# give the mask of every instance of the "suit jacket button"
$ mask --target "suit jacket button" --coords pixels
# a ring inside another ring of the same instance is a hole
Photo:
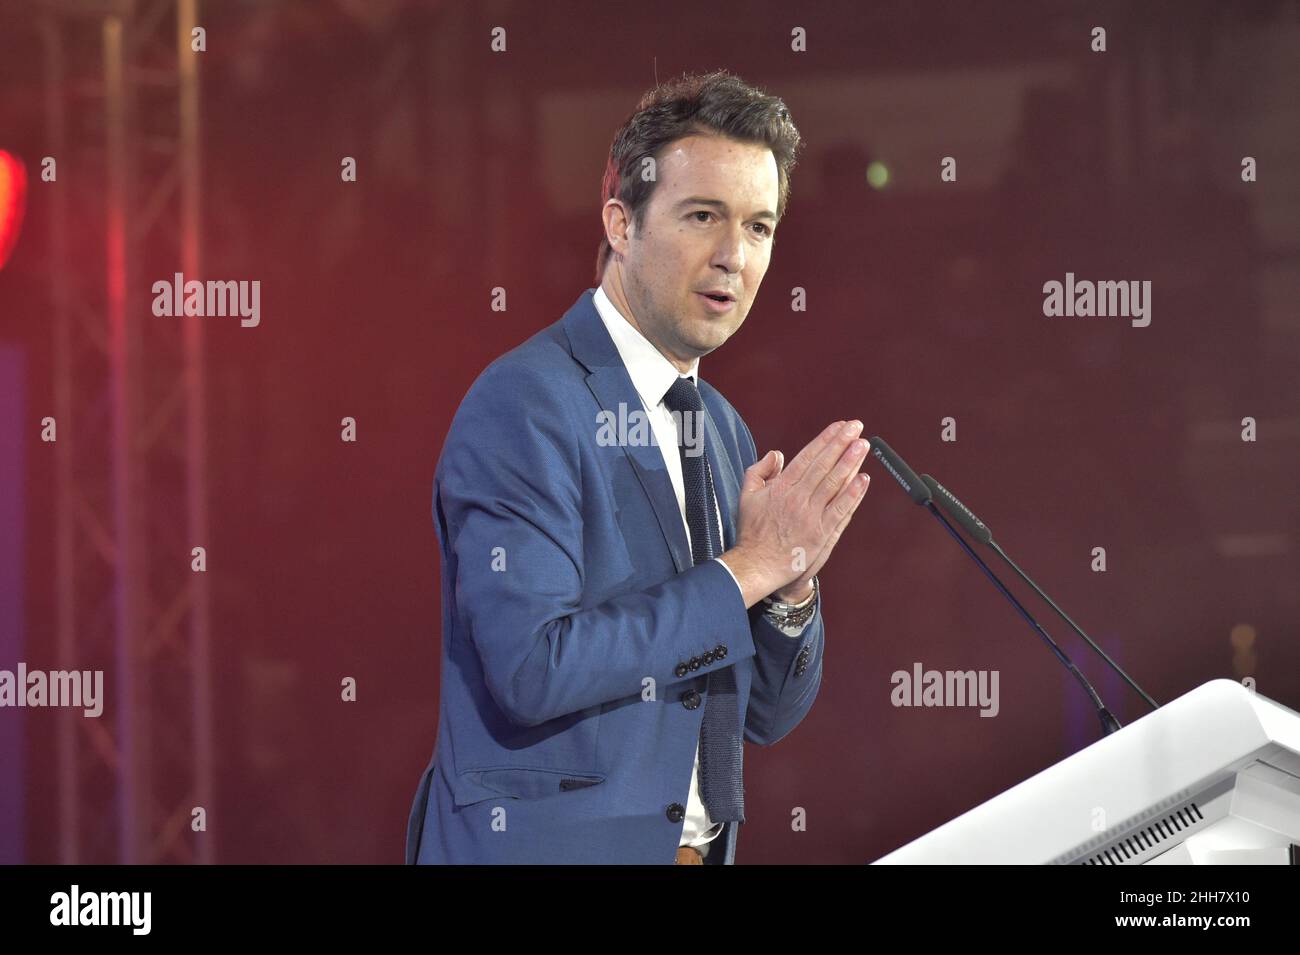
[[[712,651],[707,651],[700,657],[704,665],[709,665],[713,663],[716,657],[715,653]]]
[[[679,663],[674,670],[674,674],[678,677],[684,677],[690,671],[686,663]]]
[[[715,657],[718,659],[724,659],[727,655],[727,649],[725,645],[720,644],[714,649]]]
[[[701,696],[696,690],[689,690],[683,697],[683,706],[689,710],[693,710],[699,707],[701,700]]]
[[[666,814],[669,821],[675,823],[681,822],[684,819],[685,811],[684,807],[678,803],[672,803],[667,807]]]
[[[702,666],[700,657],[696,656],[691,658],[689,662],[689,668],[693,671],[697,670]]]

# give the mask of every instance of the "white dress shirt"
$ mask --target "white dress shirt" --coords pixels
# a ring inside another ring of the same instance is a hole
[[[619,312],[601,287],[594,294],[594,304],[613,341],[643,404],[674,488],[688,542],[691,535],[686,517],[684,484],[675,420],[662,399],[682,373]],[[680,845],[696,846],[707,853],[703,846],[721,833],[721,823],[714,824],[709,817],[699,789],[699,747],[698,740]],[[721,516],[715,502],[715,513],[718,523],[718,540],[723,541]],[[698,358],[687,374],[698,384]],[[805,627],[781,630],[789,636],[797,638]],[[735,576],[725,562],[719,561],[735,581]]]

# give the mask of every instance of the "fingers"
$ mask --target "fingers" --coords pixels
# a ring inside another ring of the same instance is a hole
[[[744,490],[756,490],[761,488],[770,480],[780,473],[782,462],[781,451],[770,451],[746,470],[743,485]]]
[[[836,499],[828,510],[832,517],[838,517],[838,522],[810,569],[810,573],[817,573],[827,561],[833,549],[850,522],[865,494],[870,482],[869,475],[860,474],[848,482],[848,485]]]
[[[827,509],[836,523],[837,532],[842,530],[852,516],[863,499],[870,482],[870,477],[866,474],[858,474],[849,480],[836,496]]]
[[[811,498],[823,481],[831,472],[849,445],[862,430],[862,422],[855,419],[843,424],[840,430],[833,432],[828,440],[824,443],[803,473],[799,475],[798,482],[806,491]]]
[[[814,503],[824,508],[853,476],[857,474],[866,459],[869,443],[864,439],[858,438],[850,441],[833,468],[820,483],[811,496]]]
[[[769,480],[774,477],[780,472],[781,466],[781,456],[780,451],[769,451],[761,460],[755,463],[760,469],[760,473],[764,480]]]
[[[765,471],[766,463],[771,453],[745,470],[742,482],[742,492],[754,491],[762,488],[766,484]]]
[[[794,483],[800,482],[810,465],[827,445],[834,440],[836,434],[842,429],[845,422],[838,421],[833,423],[828,427],[803,449],[799,453],[790,463],[784,472],[788,480]]]

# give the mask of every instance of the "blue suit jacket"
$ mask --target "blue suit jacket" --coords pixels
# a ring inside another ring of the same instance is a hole
[[[408,823],[406,863],[674,863],[704,710],[707,674],[722,667],[735,667],[743,739],[771,746],[799,724],[815,700],[821,681],[824,637],[821,608],[798,639],[774,629],[757,606],[747,611],[735,581],[717,560],[694,566],[679,507],[658,445],[599,441],[601,409],[624,419],[644,407],[587,290],[560,320],[493,362],[474,382],[454,417],[435,475],[433,511],[442,558],[442,649],[440,717],[434,754],[419,783]],[[754,440],[737,411],[702,379],[707,454],[723,519],[725,548],[734,547],[740,480],[757,458]],[[728,823],[709,849],[708,864],[733,864],[738,826]]]

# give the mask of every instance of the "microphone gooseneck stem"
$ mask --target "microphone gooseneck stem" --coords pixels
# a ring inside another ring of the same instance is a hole
[[[936,501],[971,538],[992,548],[1006,564],[1048,604],[1054,612],[1070,626],[1107,665],[1123,679],[1155,710],[1159,705],[1084,632],[1082,628],[1071,618],[1018,566],[993,538],[991,529],[985,524],[947,488],[926,473],[919,478],[931,492],[929,499]]]
[[[1044,629],[1005,586],[955,528],[948,521],[932,501],[928,500],[923,504],[955,539],[966,553],[975,561],[999,590],[1013,605],[1020,614],[1040,636],[1060,661],[1076,679],[1087,693],[1098,713],[1105,734],[1110,734],[1122,726],[1106,708],[1090,683]]]
[[[1120,676],[1154,709],[1158,709],[1159,705],[1129,677],[1127,673],[1116,663],[1029,577],[1018,566],[995,541],[991,540],[989,544],[1006,564],[1078,634]]]

